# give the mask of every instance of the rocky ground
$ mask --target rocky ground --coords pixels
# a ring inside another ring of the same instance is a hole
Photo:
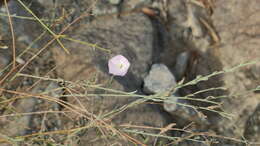
[[[62,2],[53,0],[9,0],[8,9],[2,4],[0,11],[0,105],[0,144],[5,145],[13,144],[22,145],[92,145],[96,146],[107,145],[204,145],[228,146],[232,145],[260,145],[260,107],[260,95],[256,88],[260,86],[260,61],[259,14],[260,6],[256,0],[247,1],[243,0],[141,0],[63,0]],[[132,63],[126,76],[120,77],[108,74],[107,61],[116,54],[122,54]],[[15,67],[13,56],[13,43],[15,43]],[[12,17],[12,28],[7,13],[9,11]],[[37,16],[42,20],[34,20]],[[12,29],[16,37],[12,37]]]

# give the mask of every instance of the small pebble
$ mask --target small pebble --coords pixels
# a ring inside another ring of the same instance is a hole
[[[18,57],[16,58],[16,62],[18,62],[20,64],[25,64],[25,62],[22,58]]]
[[[176,82],[175,78],[166,65],[162,64],[154,64],[151,69],[148,75],[148,76],[145,77],[144,82],[144,92],[148,94],[152,94],[157,93],[164,92],[168,90],[169,90],[175,86],[176,86]]]
[[[115,5],[116,5],[120,4],[122,0],[109,0],[109,3]]]
[[[8,46],[5,45],[1,46],[0,44],[0,49],[8,49]]]
[[[188,61],[190,57],[190,54],[188,52],[184,52],[182,53],[177,56],[176,63],[174,67],[174,74],[176,78],[177,81],[182,79],[184,75],[188,65]]]
[[[178,103],[177,105],[178,101],[178,96],[179,95],[175,94],[173,95],[169,97],[167,97],[169,98],[165,100],[163,104],[164,109],[168,112],[172,112],[177,110],[179,107]]]

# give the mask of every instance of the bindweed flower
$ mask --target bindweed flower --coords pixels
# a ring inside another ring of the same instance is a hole
[[[115,75],[120,76],[124,76],[127,72],[130,66],[130,65],[129,61],[125,57],[121,55],[116,55],[118,56],[115,56],[109,60],[108,65],[109,69],[109,73]]]

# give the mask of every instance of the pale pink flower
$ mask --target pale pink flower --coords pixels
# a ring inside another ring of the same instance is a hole
[[[115,75],[120,76],[124,76],[127,72],[130,66],[130,65],[129,61],[125,57],[121,55],[116,55],[118,56],[115,56],[109,60],[108,65],[109,69],[109,73]]]

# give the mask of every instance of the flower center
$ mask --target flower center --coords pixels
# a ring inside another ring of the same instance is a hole
[[[123,64],[121,63],[119,64],[118,65],[119,69],[122,69],[123,68]]]

